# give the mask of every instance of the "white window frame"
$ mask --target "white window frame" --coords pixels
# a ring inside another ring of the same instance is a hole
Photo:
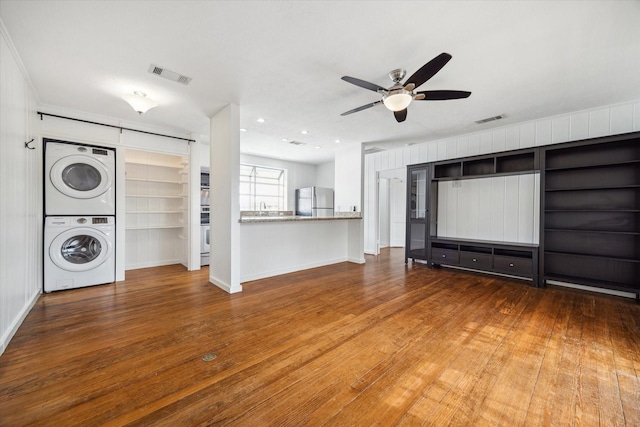
[[[287,169],[241,163],[240,168],[240,210],[245,211],[282,211],[286,210],[287,202]],[[265,186],[273,186],[277,187],[277,195],[267,194],[261,194],[258,189]],[[266,177],[260,178],[260,171],[267,173],[280,172],[276,178]],[[249,192],[242,192],[243,184],[248,182]],[[248,175],[243,173],[243,168],[252,168]],[[244,203],[242,199],[249,198],[248,204]]]

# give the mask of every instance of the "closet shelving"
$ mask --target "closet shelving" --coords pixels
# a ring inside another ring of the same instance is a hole
[[[188,159],[182,156],[127,150],[125,162],[125,225],[127,245],[127,252],[125,258],[127,269],[170,264],[182,262],[186,259],[188,228]]]
[[[640,293],[640,138],[637,134],[619,137],[565,144],[547,147],[544,151],[543,235],[544,249],[543,267],[540,272],[547,279]]]

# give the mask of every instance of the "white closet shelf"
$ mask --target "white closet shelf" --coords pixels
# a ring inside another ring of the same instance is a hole
[[[188,183],[184,181],[168,180],[151,179],[143,178],[134,178],[126,177],[125,179],[126,181],[145,182],[161,183],[172,184],[180,185],[182,184],[186,184]]]
[[[179,170],[184,168],[184,166],[176,165],[155,164],[141,162],[131,161],[125,161],[126,164],[136,165],[143,166],[148,167],[146,166],[153,167],[163,168],[174,169]]]
[[[135,211],[127,211],[124,213],[129,214],[179,214],[184,213],[184,210],[162,210],[146,211],[142,211],[139,210]]]
[[[185,197],[187,196],[181,195],[143,195],[129,194],[124,195],[127,197],[142,198],[151,198],[172,199],[180,199]]]
[[[124,228],[127,230],[142,230],[161,229],[179,229],[184,227],[184,225],[161,225],[159,226],[128,226]]]

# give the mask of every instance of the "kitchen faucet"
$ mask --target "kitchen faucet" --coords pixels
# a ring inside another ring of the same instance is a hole
[[[261,201],[259,205],[259,215],[262,216],[263,214],[263,206],[265,211],[267,209],[266,204],[264,201]]]

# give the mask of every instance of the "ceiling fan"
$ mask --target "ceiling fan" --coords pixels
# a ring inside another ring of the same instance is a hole
[[[407,108],[413,100],[419,101],[423,100],[430,101],[468,98],[472,92],[452,90],[434,90],[415,92],[413,91],[430,79],[453,57],[447,53],[441,53],[418,70],[402,84],[402,80],[406,74],[406,69],[395,69],[388,74],[394,84],[388,89],[372,83],[344,75],[341,79],[357,86],[382,94],[382,99],[372,103],[364,105],[340,114],[343,116],[367,109],[382,103],[393,112],[397,122],[404,122],[407,116]]]

